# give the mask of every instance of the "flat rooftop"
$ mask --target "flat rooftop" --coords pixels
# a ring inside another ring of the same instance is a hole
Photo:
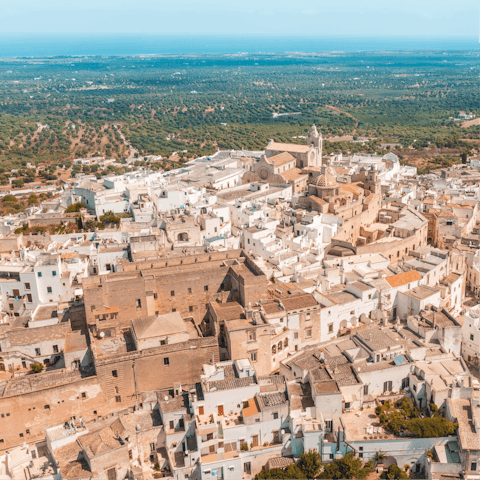
[[[385,440],[400,438],[386,431],[381,425],[377,415],[375,413],[375,406],[365,408],[361,411],[348,412],[342,414],[342,421],[345,426],[346,432],[346,439],[348,442],[355,441],[361,441],[378,439]],[[374,430],[374,433],[367,433],[367,427],[370,431],[371,426]]]

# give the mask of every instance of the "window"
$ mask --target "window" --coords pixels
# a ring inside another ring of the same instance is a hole
[[[299,336],[298,332],[294,332],[294,339],[298,339],[299,337]]]
[[[350,407],[350,402],[346,402],[345,405],[345,409],[349,409]]]
[[[164,366],[168,366],[169,364],[169,359],[170,358],[166,357],[164,359]]]
[[[175,296],[175,291],[171,291],[171,295],[172,297]]]
[[[472,471],[476,471],[477,469],[477,462],[472,462],[471,465],[471,469]]]
[[[19,436],[21,438],[23,438],[24,434],[22,433],[20,433]]]
[[[53,345],[53,353],[58,353],[59,351],[58,347],[57,345]]]
[[[154,299],[157,299],[158,297],[157,293],[154,293],[153,295]]]
[[[118,377],[118,373],[117,370],[113,370],[112,372],[112,376],[117,378]]]
[[[96,274],[97,272],[97,270],[94,266],[93,271],[93,273]]]
[[[24,286],[26,290],[30,290],[31,288],[30,283],[25,283]]]
[[[38,277],[42,277],[42,272],[38,272],[37,275]]]
[[[474,339],[474,335],[472,334],[470,334],[470,340],[473,341]]]
[[[191,294],[192,292],[192,288],[189,287],[188,289],[188,293]]]
[[[44,409],[48,409],[49,410],[50,409],[50,405],[46,405],[45,404]]]
[[[136,308],[141,308],[141,301],[140,299],[136,299]]]
[[[55,270],[52,271],[52,276],[56,276],[56,274],[57,274]]]
[[[32,295],[29,292],[27,295],[27,303],[32,303],[33,301]]]
[[[82,392],[81,395],[82,398],[86,398],[86,392]]]
[[[150,451],[155,451],[156,447],[155,443],[150,443]]]
[[[369,294],[368,297],[369,300],[372,299],[372,294]]]
[[[252,362],[256,362],[257,360],[257,352],[250,352],[250,359]]]
[[[106,269],[107,271],[111,271],[112,269],[111,268],[111,264],[106,264]]]
[[[35,353],[38,357],[39,356],[41,355],[41,351],[40,348],[35,348]]]
[[[306,336],[305,334],[306,338],[310,338],[312,335],[312,329],[306,329]]]
[[[166,345],[166,340],[160,340],[160,345]]]
[[[14,306],[13,304],[9,304],[9,309],[12,310],[13,310]]]
[[[333,333],[333,323],[329,323],[331,324],[328,324],[328,331],[329,333]]]
[[[256,332],[254,331],[249,331],[248,334],[248,341],[251,342],[256,341]]]
[[[329,453],[331,454],[329,454],[329,459],[332,460],[334,459],[334,454]]]
[[[363,392],[365,396],[366,394],[367,396],[368,392],[369,385],[364,385],[364,390]]]
[[[48,286],[47,289],[47,293],[52,293],[52,287]]]
[[[193,312],[193,306],[189,306],[189,312]]]
[[[116,396],[115,399],[117,403],[121,403],[121,396]]]
[[[176,312],[176,308],[172,308],[172,313]]]
[[[417,387],[415,383],[413,386],[413,390],[416,392],[417,391]]]
[[[273,419],[278,419],[278,412],[273,412]]]
[[[204,287],[204,291],[208,291],[208,285],[205,285]]]

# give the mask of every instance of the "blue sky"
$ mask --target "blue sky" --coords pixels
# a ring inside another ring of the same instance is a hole
[[[1,33],[137,33],[160,34],[242,34],[346,36],[436,36],[441,37],[478,36],[479,26],[479,0],[473,0],[319,0],[307,2],[287,0],[63,0],[0,0]]]

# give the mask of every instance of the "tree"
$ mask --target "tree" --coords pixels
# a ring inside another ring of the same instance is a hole
[[[387,471],[385,471],[381,474],[381,478],[384,479],[388,479],[401,480],[408,479],[409,477],[407,473],[399,468],[396,464],[391,464],[393,465],[390,465]]]
[[[84,203],[80,202],[77,202],[67,207],[67,208],[65,211],[65,213],[70,213],[77,212],[81,211],[79,210],[86,207],[85,206]]]
[[[293,479],[305,479],[307,478],[300,469],[297,465],[290,465],[285,469],[281,469],[279,468],[267,470],[267,469],[262,470],[256,475],[255,479],[286,479],[284,480]]]
[[[34,204],[34,205],[38,204],[38,199],[37,195],[33,194],[31,194],[28,199],[28,203],[30,204]]]
[[[24,181],[22,179],[12,180],[12,184],[14,188],[22,188],[24,185]]]
[[[353,452],[349,452],[342,458],[336,459],[330,464],[325,466],[323,472],[318,475],[317,478],[322,479],[333,479],[337,480],[342,479],[362,479],[366,477],[366,475],[374,470],[372,461],[370,461],[363,465],[362,461],[353,454]]]
[[[307,453],[303,453],[300,458],[298,465],[300,469],[304,474],[308,478],[314,478],[319,472],[321,468],[322,464],[320,454],[313,450],[311,450]]]
[[[17,201],[16,197],[13,195],[5,195],[2,199],[2,203],[16,203]]]
[[[30,366],[32,371],[35,373],[39,373],[43,370],[44,366],[43,364],[37,362],[33,362]]]
[[[425,418],[416,418],[408,421],[406,427],[414,434],[421,438],[435,438],[453,435],[458,427],[458,423],[454,423],[442,417],[429,417]]]
[[[109,223],[113,223],[117,225],[117,227],[120,222],[120,217],[116,216],[112,211],[109,211],[104,213],[104,215],[100,216],[100,220],[104,225]]]

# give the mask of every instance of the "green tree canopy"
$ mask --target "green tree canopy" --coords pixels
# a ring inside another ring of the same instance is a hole
[[[325,466],[323,472],[318,475],[317,478],[322,479],[333,479],[337,480],[344,479],[364,479],[368,473],[373,472],[373,463],[370,461],[364,465],[362,461],[351,452],[350,452],[342,458],[336,459],[331,463]]]

